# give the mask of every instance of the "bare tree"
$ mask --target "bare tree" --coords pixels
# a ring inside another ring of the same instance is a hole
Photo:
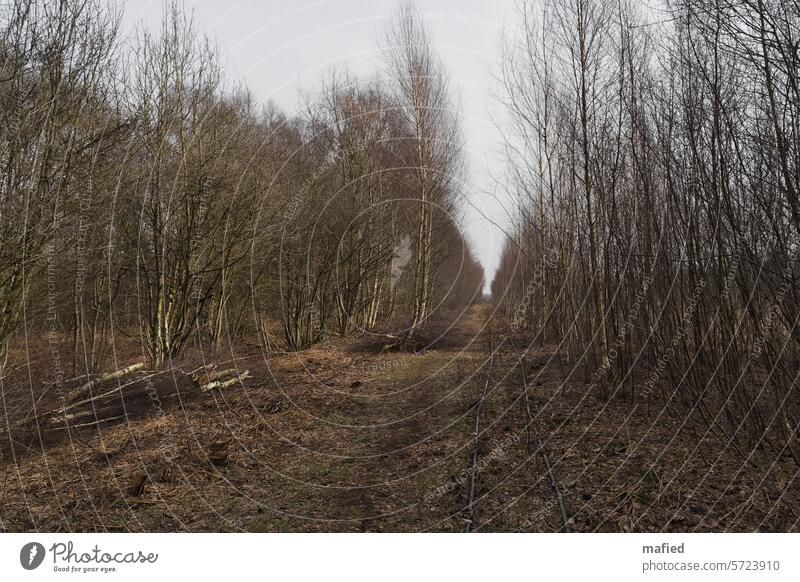
[[[385,53],[388,71],[396,87],[397,106],[404,114],[411,131],[412,152],[410,161],[416,170],[414,196],[419,199],[415,241],[413,309],[411,323],[411,334],[428,316],[431,305],[433,226],[433,211],[438,206],[447,206],[452,193],[447,183],[458,170],[459,136],[445,71],[432,49],[428,33],[421,18],[412,4],[406,2],[401,5],[387,34]]]

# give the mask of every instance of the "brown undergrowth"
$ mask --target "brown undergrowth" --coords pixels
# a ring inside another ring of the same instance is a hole
[[[176,394],[130,407],[128,417],[81,428],[69,426],[54,432],[41,418],[23,440],[4,433],[5,444],[0,462],[0,530],[15,531],[464,531],[471,460],[476,446],[475,415],[487,374],[489,304],[471,307],[446,334],[446,341],[423,352],[382,352],[364,348],[361,340],[331,339],[307,351],[266,356],[258,350],[241,347],[233,354],[215,356],[218,367],[250,372],[235,384],[202,392],[191,373],[200,357],[183,362],[158,385],[157,395]],[[572,531],[798,531],[796,469],[785,456],[757,466],[743,461],[714,436],[687,422],[626,400],[601,401],[563,365],[552,346],[535,347],[525,354],[534,424],[530,427],[523,407],[521,375],[513,352],[499,340],[495,329],[496,360],[481,412],[473,531],[560,531],[564,525],[532,430],[541,437],[563,493]],[[5,392],[32,392],[23,374]],[[43,408],[49,399],[34,391]]]

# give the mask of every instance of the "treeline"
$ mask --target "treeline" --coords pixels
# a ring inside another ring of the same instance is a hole
[[[272,104],[259,105],[245,87],[228,82],[211,42],[201,36],[179,4],[172,4],[158,34],[140,30],[132,39],[120,37],[119,14],[99,0],[13,0],[0,9],[0,363],[24,326],[28,336],[73,346],[71,374],[98,370],[106,364],[113,338],[135,339],[151,364],[159,367],[192,346],[216,346],[245,337],[259,337],[265,348],[302,349],[328,335],[407,326],[403,340],[435,318],[468,305],[480,291],[483,272],[467,248],[458,224],[462,178],[459,127],[445,78],[420,19],[409,5],[400,9],[387,34],[386,74],[368,81],[333,72],[297,114],[290,117]]]
[[[556,342],[560,353],[602,398],[627,397],[654,411],[701,422],[744,458],[754,462],[756,450],[769,451],[768,458],[790,457],[800,463],[798,364],[800,205],[800,5],[774,0],[687,0],[667,3],[661,10],[644,16],[636,3],[599,0],[548,0],[539,12],[523,8],[524,29],[509,46],[503,76],[513,129],[508,141],[510,190],[516,194],[517,213],[492,290],[516,329],[525,330],[534,342]]]

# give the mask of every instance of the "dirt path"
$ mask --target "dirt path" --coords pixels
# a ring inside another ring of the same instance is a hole
[[[445,495],[434,492],[463,471],[470,452],[470,426],[486,353],[481,333],[489,306],[475,306],[437,344],[437,348],[418,355],[406,353],[382,354],[359,350],[354,342],[330,342],[305,352],[267,359],[257,354],[241,357],[235,365],[252,373],[244,388],[211,393],[200,400],[188,400],[150,416],[73,434],[43,451],[27,450],[3,460],[5,505],[0,516],[2,529],[127,530],[372,531],[461,530],[462,486]],[[231,437],[225,467],[212,467],[208,461],[211,443]],[[144,493],[132,497],[130,484],[145,476]]]
[[[464,472],[471,450],[471,428],[473,409],[483,379],[487,348],[483,334],[489,306],[479,306],[471,309],[437,344],[437,348],[421,354],[362,355],[347,375],[337,376],[337,383],[348,386],[334,407],[335,414],[322,416],[316,421],[315,438],[322,446],[308,452],[295,465],[302,475],[288,507],[293,507],[289,529],[349,531],[460,531],[464,526],[463,515],[465,491],[463,483],[448,487]],[[258,521],[252,529],[267,530],[280,529],[272,521],[273,515]]]
[[[257,352],[240,354],[234,365],[253,374],[242,387],[212,392],[163,407],[146,416],[92,430],[72,432],[55,445],[15,447],[15,455],[0,460],[0,531],[463,531],[470,518],[472,531],[561,531],[565,525],[534,434],[541,436],[562,491],[573,531],[789,530],[797,521],[798,486],[794,477],[773,467],[764,475],[720,452],[718,444],[681,428],[679,419],[665,418],[624,401],[600,402],[548,346],[526,351],[533,425],[524,408],[521,376],[515,354],[496,332],[490,342],[490,305],[472,307],[443,338],[425,353],[376,353],[351,340],[332,340],[311,350],[267,359]],[[474,511],[467,512],[476,436],[478,445]],[[225,463],[214,467],[209,461],[215,443],[223,443]],[[474,434],[475,414],[484,388],[479,435]],[[491,345],[496,350],[490,382],[486,384]]]

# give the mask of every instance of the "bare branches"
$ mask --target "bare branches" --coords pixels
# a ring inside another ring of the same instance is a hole
[[[624,395],[649,401],[662,393],[668,404],[693,413],[746,457],[754,447],[775,449],[793,442],[800,411],[790,402],[796,390],[791,352],[798,338],[796,179],[799,141],[797,127],[800,101],[793,89],[796,65],[787,41],[783,10],[768,2],[714,3],[688,1],[674,6],[674,26],[657,43],[628,3],[554,3],[544,10],[540,20],[557,24],[555,34],[526,15],[523,36],[503,76],[516,134],[510,142],[511,186],[520,194],[514,241],[507,246],[493,291],[503,302],[517,327],[531,329],[536,338],[563,338],[566,354],[604,396]]]

